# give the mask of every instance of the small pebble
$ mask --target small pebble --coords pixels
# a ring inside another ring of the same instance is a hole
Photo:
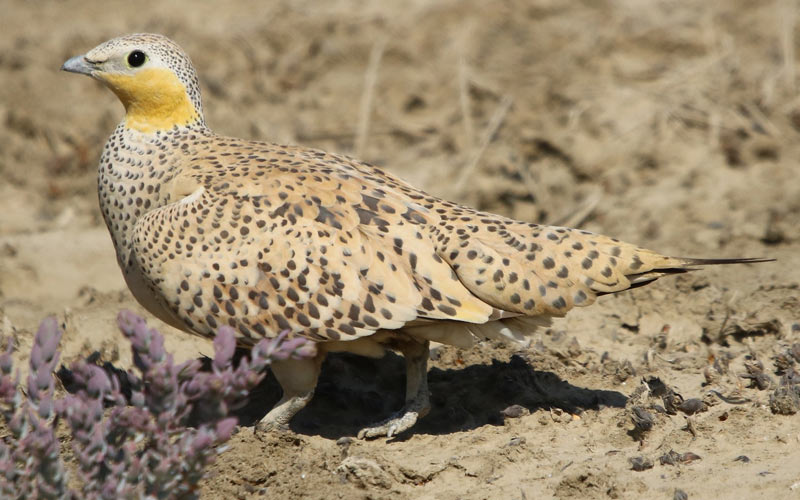
[[[794,343],[791,348],[790,351],[792,355],[795,359],[796,361],[800,362],[800,343]]]
[[[652,404],[649,408],[656,412],[662,414],[667,414],[666,410],[663,406],[656,404]]]
[[[506,408],[501,412],[505,417],[512,418],[518,418],[529,415],[530,411],[526,408],[520,405],[515,404]]]
[[[643,456],[639,456],[637,457],[633,457],[629,459],[632,467],[632,470],[637,471],[642,471],[650,469],[654,467],[653,462],[649,459]]]
[[[770,407],[773,413],[783,415],[792,415],[800,411],[800,386],[783,386],[776,389],[770,396]]]
[[[526,443],[526,439],[523,437],[512,437],[507,446],[511,447],[516,446],[518,446]]]
[[[688,415],[691,415],[707,410],[707,407],[703,401],[697,398],[691,398],[686,400],[679,404],[677,408]]]
[[[683,402],[683,398],[678,394],[674,393],[672,390],[668,390],[668,392],[662,396],[662,401],[667,414],[672,415],[676,415],[679,407]]]
[[[671,449],[669,452],[659,457],[659,461],[661,465],[668,465],[687,464],[700,459],[702,458],[700,456],[692,452],[688,452],[680,454]]]
[[[753,381],[754,385],[760,390],[764,390],[769,389],[772,385],[772,380],[770,376],[764,373],[760,373],[754,376]]]
[[[654,427],[655,420],[653,415],[642,407],[640,406],[634,406],[631,410],[631,419],[636,427],[638,429],[645,432],[650,430]]]
[[[354,441],[355,440],[351,437],[347,436],[339,438],[336,442],[336,444],[341,447],[349,447]]]
[[[686,492],[680,489],[676,489],[673,496],[673,500],[688,500],[689,496]]]
[[[674,465],[678,463],[680,455],[676,451],[671,450],[658,458],[661,465]]]
[[[690,463],[696,460],[701,460],[700,456],[692,452],[687,452],[681,455],[680,454],[680,459],[681,463]]]
[[[784,372],[790,369],[795,364],[794,357],[794,353],[786,352],[788,353],[780,353],[774,357],[774,364],[778,372]]]

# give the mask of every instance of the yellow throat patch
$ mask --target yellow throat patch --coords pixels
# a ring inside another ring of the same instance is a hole
[[[152,68],[139,71],[134,75],[109,73],[99,76],[118,97],[126,108],[126,126],[144,133],[150,133],[160,130],[167,130],[176,125],[181,126],[197,121],[199,117],[189,97],[183,84],[172,71],[162,68]]]

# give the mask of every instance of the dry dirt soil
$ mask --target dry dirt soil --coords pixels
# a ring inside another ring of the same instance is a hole
[[[100,150],[124,110],[113,95],[94,81],[57,71],[63,61],[117,35],[140,31],[163,32],[188,51],[200,73],[208,124],[222,134],[305,145],[351,154],[383,166],[434,194],[523,220],[579,226],[674,255],[708,257],[773,257],[778,262],[708,268],[600,300],[537,333],[530,347],[482,344],[470,351],[435,348],[430,370],[433,411],[411,431],[393,440],[358,441],[351,438],[361,426],[384,418],[402,405],[403,362],[393,354],[380,362],[340,355],[327,360],[315,401],[300,413],[289,431],[256,439],[250,426],[242,426],[203,484],[202,498],[390,498],[395,499],[672,498],[680,489],[691,498],[800,498],[800,416],[796,401],[775,399],[775,390],[797,382],[789,349],[800,340],[800,120],[798,5],[791,1],[546,0],[369,2],[365,0],[180,2],[1,1],[0,32],[0,331],[16,338],[23,359],[40,319],[56,313],[67,331],[62,342],[64,362],[96,351],[120,367],[130,366],[129,350],[113,322],[121,307],[141,311],[125,287],[97,207],[94,173]],[[655,377],[684,399],[700,398],[706,411],[688,415],[654,392],[643,392],[643,380]],[[209,343],[163,326],[170,348],[181,360],[211,352]],[[257,396],[264,412],[280,395],[275,383],[267,383]],[[644,410],[653,417],[652,430],[637,433],[632,420]],[[631,459],[652,462],[653,467],[634,471]]]

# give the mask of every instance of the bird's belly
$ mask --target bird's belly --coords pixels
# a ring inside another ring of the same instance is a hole
[[[175,313],[171,311],[148,285],[139,267],[137,260],[133,257],[132,264],[123,269],[124,278],[129,289],[136,300],[149,312],[162,321],[176,328],[187,332],[197,334],[198,332],[191,331],[186,325]]]

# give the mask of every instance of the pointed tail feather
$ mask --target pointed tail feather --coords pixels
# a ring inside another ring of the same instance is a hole
[[[637,288],[649,284],[661,277],[674,274],[680,274],[700,270],[698,267],[682,267],[686,266],[722,265],[733,264],[740,264],[772,262],[777,259],[765,258],[742,258],[710,259],[692,258],[674,257],[669,260],[676,261],[677,266],[673,267],[659,267],[643,273],[630,274],[626,275],[631,284],[628,289]],[[598,292],[598,296],[617,292]]]
[[[676,261],[678,265],[674,267],[657,267],[647,272],[635,274],[630,274],[626,276],[631,282],[631,288],[648,283],[660,277],[672,274],[680,274],[701,269],[692,266],[740,264],[771,262],[777,260],[768,258],[742,258],[710,259],[692,258],[672,257],[669,261]]]
[[[687,265],[712,265],[735,264],[770,262],[776,261],[776,259],[770,258],[738,258],[716,259],[686,258],[679,257],[674,259],[681,261]]]

